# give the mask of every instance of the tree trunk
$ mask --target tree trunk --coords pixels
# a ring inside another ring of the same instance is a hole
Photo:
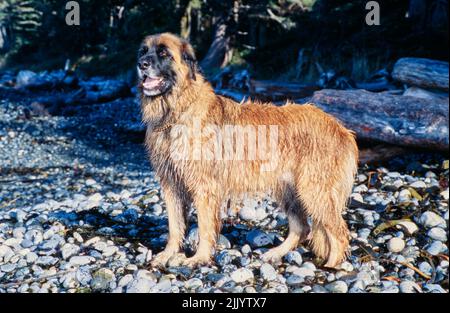
[[[392,74],[393,78],[398,81],[409,85],[427,88],[434,88],[447,91],[449,90],[449,63],[447,62],[428,59],[420,58],[403,58],[398,60],[394,66]]]
[[[373,93],[361,90],[322,90],[314,93],[311,102],[342,121],[345,126],[356,132],[358,138],[362,139],[379,141],[398,145],[428,148],[442,150],[448,150],[449,142],[448,121],[449,117],[448,98],[444,100],[435,99],[431,100],[407,96],[397,96],[384,93]]]
[[[230,38],[227,33],[227,26],[221,18],[219,20],[216,27],[213,41],[205,57],[200,64],[204,71],[209,71],[215,68],[222,68],[226,66],[229,62],[231,60],[232,50],[230,47]]]
[[[8,29],[6,25],[0,24],[0,52],[5,53],[9,51],[11,47],[11,38],[10,38]]]

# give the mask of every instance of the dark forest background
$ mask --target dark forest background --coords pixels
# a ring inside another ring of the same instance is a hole
[[[3,69],[27,68],[33,70],[54,69],[63,68],[69,59],[71,67],[87,75],[107,75],[122,76],[133,75],[137,46],[144,35],[168,31],[179,34],[191,41],[206,72],[211,74],[225,66],[247,68],[253,77],[309,82],[317,79],[321,70],[332,70],[357,80],[363,80],[375,71],[392,66],[400,57],[411,56],[448,60],[448,0],[400,0],[378,1],[381,8],[381,26],[368,26],[365,22],[367,1],[283,0],[162,0],[157,1],[139,0],[115,0],[97,1],[79,0],[81,16],[81,26],[67,26],[65,22],[66,1],[56,0],[0,0],[0,64]]]

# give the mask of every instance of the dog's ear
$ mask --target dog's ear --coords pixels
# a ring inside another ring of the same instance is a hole
[[[197,73],[201,73],[201,70],[196,59],[194,51],[192,47],[187,41],[183,41],[182,44],[181,51],[182,49],[181,54],[182,58],[187,65],[189,69],[189,76],[192,80],[196,81],[196,75]]]

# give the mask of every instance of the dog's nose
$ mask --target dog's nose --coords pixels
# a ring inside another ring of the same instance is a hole
[[[144,60],[145,61],[140,61],[138,64],[139,68],[142,70],[144,70],[148,68],[150,64],[149,62]]]

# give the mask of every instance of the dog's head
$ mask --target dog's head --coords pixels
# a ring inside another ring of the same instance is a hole
[[[149,97],[156,97],[170,93],[174,88],[182,86],[189,80],[196,80],[199,70],[192,46],[185,40],[169,33],[164,33],[145,37],[139,49],[137,68],[139,80],[139,88],[144,96]]]

